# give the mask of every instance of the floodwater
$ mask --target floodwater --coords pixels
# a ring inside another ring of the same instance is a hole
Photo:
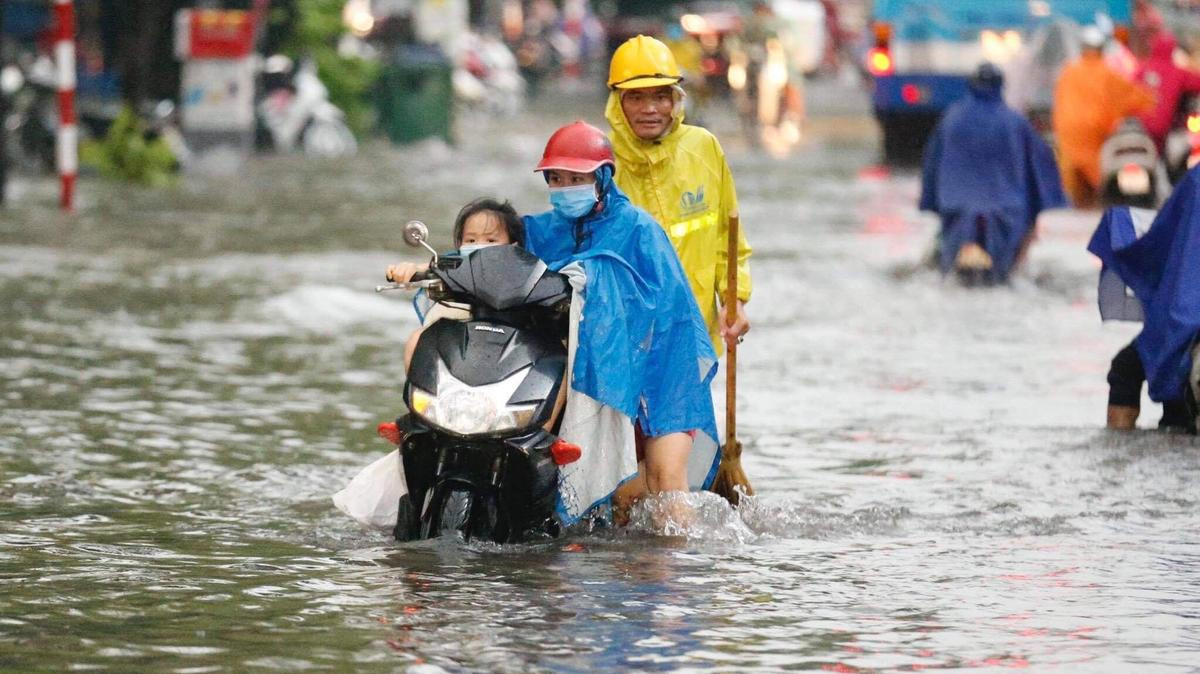
[[[1008,288],[964,289],[921,267],[936,224],[915,210],[917,179],[872,169],[876,146],[865,120],[814,120],[812,134],[789,158],[775,159],[727,142],[754,256],[753,328],[742,350],[740,425],[747,471],[759,493],[735,514],[712,496],[686,536],[665,537],[643,528],[528,545],[396,544],[387,534],[363,530],[333,508],[328,496],[387,448],[372,429],[400,409],[401,344],[415,323],[403,298],[372,293],[387,263],[405,258],[399,228],[410,217],[426,219],[444,245],[450,217],[467,198],[488,193],[510,196],[522,211],[544,207],[544,190],[530,170],[552,126],[582,115],[600,122],[598,99],[505,119],[476,114],[460,122],[461,146],[378,147],[344,163],[259,158],[235,179],[192,180],[164,192],[86,181],[76,217],[54,212],[52,181],[19,182],[0,231],[0,670],[486,672],[914,670],[1197,671],[1200,663],[1200,442],[1150,431],[1158,416],[1147,401],[1140,433],[1104,432],[1107,363],[1137,326],[1100,324],[1094,304],[1097,267],[1084,248],[1098,214],[1059,212],[1047,217],[1026,269]]]

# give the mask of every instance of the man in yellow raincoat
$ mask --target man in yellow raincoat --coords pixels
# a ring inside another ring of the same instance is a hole
[[[707,130],[683,123],[681,74],[670,48],[655,38],[640,35],[625,42],[613,53],[608,82],[611,91],[605,113],[612,129],[611,138],[617,159],[616,182],[634,204],[648,211],[666,231],[681,260],[718,354],[723,353],[721,338],[730,344],[740,340],[751,327],[742,305],[750,299],[751,281],[747,262],[752,250],[739,230],[738,251],[738,299],[734,324],[726,326],[724,295],[726,284],[727,245],[729,217],[739,213],[734,182],[719,141]]]

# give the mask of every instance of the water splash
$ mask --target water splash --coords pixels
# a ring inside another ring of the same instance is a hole
[[[647,497],[634,506],[631,511],[628,531],[632,533],[652,534],[710,543],[717,542],[745,544],[754,540],[755,534],[744,523],[735,509],[723,498],[710,492],[666,492]]]
[[[841,510],[834,504],[809,502],[791,499],[769,499],[759,496],[743,496],[737,508],[732,507],[725,499],[710,492],[669,492],[646,498],[633,507],[626,533],[634,535],[653,535],[684,539],[689,542],[743,545],[762,545],[773,539],[798,539],[833,540],[894,533],[912,516],[907,507],[876,504],[850,510]]]

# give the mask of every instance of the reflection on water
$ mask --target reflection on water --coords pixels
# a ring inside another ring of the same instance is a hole
[[[697,518],[668,538],[648,533],[658,516],[648,507],[629,531],[596,531],[556,541],[506,547],[443,541],[397,546],[384,534],[362,531],[332,508],[328,496],[385,448],[372,429],[399,409],[400,344],[415,324],[403,298],[372,293],[386,264],[404,256],[398,227],[411,216],[425,219],[445,244],[449,220],[467,197],[488,192],[512,198],[522,211],[544,207],[544,188],[528,170],[556,116],[488,121],[460,147],[372,148],[341,165],[276,158],[256,161],[241,178],[159,192],[89,183],[80,217],[65,218],[38,204],[39,182],[23,187],[24,200],[0,222],[0,669],[151,671],[289,670],[428,671],[778,670],[883,671],[954,668],[1108,671],[1191,669],[1196,662],[1200,443],[1184,437],[1103,432],[1106,363],[1137,327],[1099,325],[1094,307],[1095,268],[1083,249],[1095,214],[1052,213],[1023,275],[1007,288],[966,291],[922,268],[935,223],[915,212],[916,178],[873,171],[871,138],[811,135],[792,158],[777,160],[730,146],[746,225],[756,249],[753,327],[742,354],[740,421],[747,470],[760,494],[735,513],[715,497],[696,500]]]

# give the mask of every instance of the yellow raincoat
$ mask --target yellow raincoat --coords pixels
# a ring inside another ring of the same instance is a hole
[[[611,92],[606,108],[606,117],[612,128],[611,138],[616,156],[615,182],[634,204],[648,211],[666,231],[679,256],[718,354],[724,353],[724,345],[719,336],[718,315],[718,293],[723,298],[725,287],[729,216],[738,213],[735,185],[722,149],[716,138],[703,128],[682,124],[682,114],[676,114],[671,130],[659,141],[645,141],[635,135],[626,120],[617,92]],[[738,298],[745,303],[749,300],[752,289],[748,263],[752,250],[739,229],[738,254]]]

